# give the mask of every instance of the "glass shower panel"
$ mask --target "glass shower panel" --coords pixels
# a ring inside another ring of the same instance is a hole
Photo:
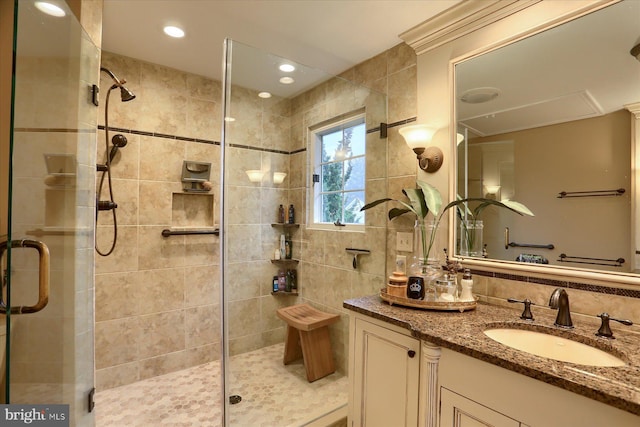
[[[92,104],[91,87],[99,78],[99,52],[66,5],[61,4],[67,14],[62,18],[44,14],[34,7],[33,2],[19,1],[15,26],[16,44],[9,173],[9,229],[4,243],[3,272],[3,297],[7,314],[2,316],[6,332],[4,353],[3,401],[7,403],[38,404],[69,404],[70,425],[94,425],[89,405],[93,384],[93,242],[96,128],[96,107]]]
[[[302,426],[314,420],[325,425],[346,417],[347,391],[348,316],[342,307],[342,301],[353,296],[375,293],[385,274],[385,254],[383,249],[363,270],[354,271],[345,247],[372,246],[385,249],[385,218],[366,219],[364,231],[319,230],[308,227],[307,198],[313,183],[308,157],[310,130],[354,114],[364,112],[366,117],[366,197],[371,200],[382,196],[379,191],[386,192],[387,145],[376,130],[386,119],[386,96],[349,81],[231,40],[227,40],[223,156],[223,279],[225,374],[225,426],[264,425]],[[329,327],[331,350],[336,369],[334,373],[309,382],[302,358],[283,364],[286,324],[277,313],[279,308],[306,303],[323,312],[339,316],[338,321]],[[291,280],[292,274],[298,289],[274,292],[278,276]],[[278,224],[280,204],[286,211],[293,204],[295,224]],[[282,238],[292,247],[292,259],[279,259],[275,254]],[[294,65],[294,72],[280,71],[280,64]],[[291,79],[288,84],[281,83],[285,77]],[[283,182],[276,178],[286,174]]]

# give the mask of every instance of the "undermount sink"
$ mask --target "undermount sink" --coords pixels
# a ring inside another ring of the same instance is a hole
[[[555,360],[590,366],[613,367],[627,365],[623,360],[607,352],[583,343],[537,331],[505,328],[487,329],[483,333],[493,340],[512,348],[535,355]]]

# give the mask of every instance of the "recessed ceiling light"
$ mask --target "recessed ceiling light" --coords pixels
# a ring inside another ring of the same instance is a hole
[[[259,97],[264,98],[266,99],[271,97],[272,96],[271,93],[267,92],[260,92],[258,95]]]
[[[501,91],[499,89],[492,87],[483,87],[479,88],[476,88],[465,91],[460,97],[461,101],[466,103],[475,104],[484,103],[492,100],[496,98],[500,95]]]
[[[35,2],[36,9],[37,8],[44,13],[56,17],[64,17],[66,14],[64,10],[58,6],[54,4],[42,1]]]
[[[291,72],[295,71],[296,67],[291,64],[285,63],[279,66],[280,71],[285,72]]]
[[[290,84],[294,83],[294,79],[290,77],[283,77],[278,81],[283,84]]]
[[[171,37],[177,38],[181,38],[184,37],[185,33],[181,28],[174,26],[165,26],[164,29],[165,34],[166,34]]]

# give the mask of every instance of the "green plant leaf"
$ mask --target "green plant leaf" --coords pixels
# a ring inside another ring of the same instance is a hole
[[[417,183],[421,190],[425,202],[429,211],[431,211],[436,217],[439,213],[443,202],[440,192],[433,186],[423,181],[418,180]]]
[[[523,204],[515,201],[509,200],[503,200],[502,203],[506,207],[523,215],[531,216],[535,216],[532,211]]]
[[[425,218],[429,211],[429,209],[425,201],[424,195],[421,189],[417,188],[411,189],[402,189],[403,192],[409,199],[414,212],[417,216],[421,218]]]
[[[388,201],[392,201],[394,199],[388,198],[384,198],[369,203],[363,206],[360,210],[361,211],[367,210],[380,204]]]
[[[480,202],[480,204],[473,210],[472,219],[477,219],[480,213],[488,206],[493,205],[505,208],[521,215],[535,216],[527,207],[520,203],[512,201],[499,202],[495,200],[483,198],[467,198],[465,199],[459,199],[449,203],[443,210],[443,213],[450,208],[456,206],[465,205],[469,202]]]
[[[408,212],[412,212],[410,209],[406,208],[401,209],[399,208],[393,208],[389,210],[388,215],[389,220],[391,220]]]

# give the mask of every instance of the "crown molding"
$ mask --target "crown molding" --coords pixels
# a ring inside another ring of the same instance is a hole
[[[636,103],[628,104],[624,105],[624,109],[625,108],[633,114],[634,114],[636,119],[640,119],[640,102]]]
[[[428,20],[402,33],[399,37],[412,47],[419,55],[486,26],[534,5],[543,0],[468,0],[463,1]]]

